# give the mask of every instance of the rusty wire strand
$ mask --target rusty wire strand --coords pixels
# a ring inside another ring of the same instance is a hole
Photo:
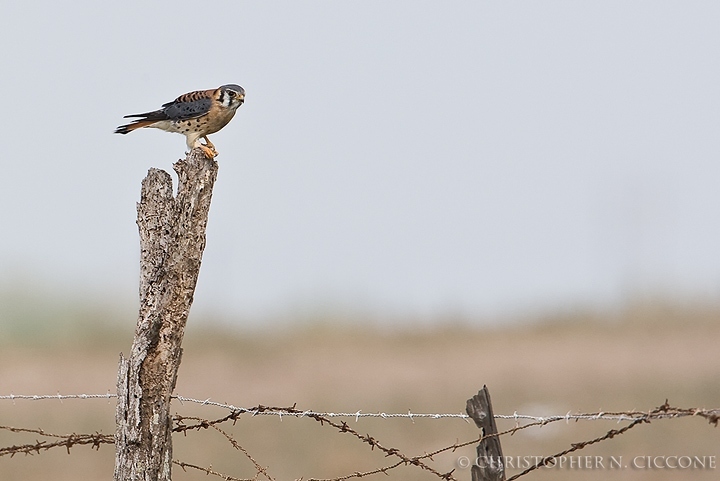
[[[241,452],[252,462],[255,467],[257,474],[262,474],[270,481],[276,481],[273,477],[267,473],[267,468],[263,467],[249,454],[247,450],[240,445],[231,435],[213,424],[212,429],[217,431],[225,437],[235,449]]]
[[[554,464],[555,460],[572,452],[582,449],[587,446],[599,442],[615,437],[615,436],[623,434],[634,427],[642,423],[650,423],[649,419],[637,419],[621,429],[616,430],[614,429],[609,431],[604,435],[591,440],[578,443],[573,443],[570,448],[552,455],[544,457],[539,461],[522,472],[515,475],[508,479],[507,481],[512,481],[533,471],[541,467]]]
[[[183,471],[187,472],[186,468],[190,468],[204,472],[208,475],[212,475],[220,477],[227,481],[256,481],[255,478],[238,478],[228,475],[221,473],[215,471],[210,468],[199,466],[189,463],[181,462],[183,461],[173,460],[172,462],[183,469]]]
[[[12,457],[16,454],[23,454],[27,455],[38,454],[42,451],[46,451],[55,447],[65,447],[69,455],[71,447],[78,445],[91,445],[92,448],[99,450],[101,444],[114,444],[114,437],[111,435],[107,435],[97,432],[93,434],[74,434],[63,435],[48,433],[41,429],[19,428],[8,426],[0,426],[0,429],[16,433],[32,433],[51,438],[59,439],[53,442],[35,440],[37,442],[28,444],[8,446],[0,448],[0,457],[8,455]]]
[[[308,481],[342,481],[353,478],[358,478],[382,473],[387,475],[387,471],[389,471],[404,464],[402,460],[391,465],[376,469],[371,471],[361,472],[356,472],[346,475],[338,477],[332,478],[308,478]]]

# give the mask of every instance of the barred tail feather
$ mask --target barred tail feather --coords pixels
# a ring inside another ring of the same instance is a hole
[[[137,129],[149,126],[155,123],[155,120],[138,120],[128,124],[117,127],[114,133],[125,134]]]
[[[167,115],[163,109],[139,114],[125,115],[123,118],[137,118],[137,119],[128,124],[120,126],[115,130],[115,133],[126,134],[136,129],[149,126],[159,121],[166,120],[168,119]]]

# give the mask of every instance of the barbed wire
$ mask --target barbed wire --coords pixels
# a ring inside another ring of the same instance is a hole
[[[172,399],[177,399],[181,404],[186,402],[206,406],[217,407],[240,413],[245,413],[253,415],[278,416],[281,420],[283,416],[304,417],[320,416],[328,418],[354,418],[356,422],[363,418],[379,418],[383,419],[404,418],[414,421],[414,419],[438,419],[455,418],[467,421],[471,419],[466,413],[414,413],[409,410],[405,413],[365,412],[359,410],[355,412],[322,412],[310,410],[298,411],[293,409],[273,408],[262,406],[247,408],[214,401],[209,398],[203,400],[173,394]],[[517,424],[521,421],[528,421],[546,424],[557,421],[608,420],[619,422],[631,422],[648,415],[648,412],[632,410],[634,411],[613,412],[573,413],[569,410],[566,414],[543,416],[514,413],[510,415],[504,414],[494,414],[495,419],[515,420]],[[0,400],[61,400],[76,399],[80,400],[95,399],[113,399],[118,396],[114,393],[108,392],[104,394],[68,394],[40,395],[0,395]],[[667,418],[693,416],[700,416],[708,419],[710,423],[717,424],[720,419],[720,408],[712,409],[692,408],[656,413],[656,418]]]
[[[96,399],[100,398],[113,399],[117,397],[117,395],[108,391],[106,394],[60,394],[60,393],[52,395],[18,395],[14,394],[4,395],[0,395],[0,400],[31,400],[35,401],[40,400],[46,400],[53,399],[62,401],[68,399]]]
[[[362,418],[381,418],[385,419],[400,418],[406,418],[411,420],[425,418],[433,419],[454,418],[470,420],[470,416],[464,413],[414,413],[409,410],[407,413],[363,412],[359,410],[355,412],[318,412],[310,410],[299,412],[293,409],[270,408],[262,406],[250,408],[239,407],[234,405],[216,402],[209,399],[202,400],[177,395],[172,397],[182,402],[188,402],[227,409],[231,411],[256,415],[269,415],[301,417],[318,415],[329,418],[343,417],[348,418],[353,418],[357,421]],[[574,414],[569,411],[563,415],[539,416],[515,413],[511,415],[495,414],[493,418],[519,421],[524,420],[545,424],[558,421],[603,420],[610,420],[620,422],[626,421],[631,422],[648,415],[648,412],[640,411],[608,412],[578,413]],[[705,417],[715,424],[720,420],[720,409],[708,409],[692,408],[690,409],[680,409],[654,414],[655,418],[667,418],[693,416]]]
[[[295,405],[288,407],[274,407],[259,405],[248,409],[218,402],[184,397],[176,395],[178,401],[223,408],[230,412],[224,416],[213,420],[176,414],[173,418],[173,432],[186,434],[190,431],[209,429],[217,431],[236,449],[252,462],[256,472],[252,480],[257,481],[261,475],[269,481],[275,480],[231,434],[218,426],[229,421],[235,422],[243,415],[257,416],[266,415],[289,416],[300,418],[309,418],[347,434],[369,446],[371,450],[378,449],[388,457],[397,458],[393,464],[363,472],[355,472],[333,478],[307,478],[307,481],[340,481],[388,472],[401,466],[414,466],[426,471],[445,481],[458,481],[453,476],[454,470],[442,474],[426,461],[434,461],[434,456],[478,443],[484,439],[512,434],[520,430],[562,421],[601,420],[612,420],[618,422],[630,422],[626,427],[611,430],[602,436],[586,441],[571,444],[570,448],[543,458],[534,465],[510,478],[514,480],[538,468],[552,464],[557,458],[591,445],[623,434],[637,425],[660,419],[698,416],[717,426],[720,416],[720,409],[681,408],[671,407],[666,399],[664,404],[650,411],[603,412],[546,416],[534,416],[515,413],[511,415],[494,415],[498,419],[515,420],[515,426],[507,430],[485,436],[479,435],[463,442],[457,441],[450,445],[422,455],[408,456],[396,448],[387,446],[368,434],[361,434],[350,427],[346,421],[332,419],[343,417],[358,420],[362,418],[398,419],[407,418],[414,422],[415,418],[443,419],[456,418],[468,421],[469,415],[461,413],[378,413],[346,412],[328,413],[297,409]],[[114,444],[114,437],[97,432],[93,434],[71,434],[63,435],[48,433],[41,429],[35,429],[0,426],[0,430],[18,433],[33,433],[51,439],[27,444],[0,448],[0,456],[20,454],[35,454],[63,445],[70,453],[70,448],[76,445],[89,445],[98,450],[101,444]],[[0,400],[23,400],[108,399],[116,398],[115,394],[109,392],[105,394],[1,395]],[[185,470],[190,468],[230,481],[250,481],[245,478],[240,478],[218,472],[209,467],[204,467],[174,459],[173,463]]]
[[[0,448],[0,456],[10,455],[11,458],[16,454],[38,454],[42,451],[46,451],[55,447],[65,447],[69,455],[71,448],[75,445],[92,445],[92,447],[99,450],[100,444],[114,444],[114,437],[111,435],[105,435],[99,432],[92,434],[68,434],[62,435],[58,434],[48,433],[41,429],[21,428],[6,426],[0,426],[0,430],[4,430],[16,433],[31,433],[50,438],[58,439],[54,442],[42,441],[21,445],[16,445]]]
[[[377,449],[382,452],[388,457],[398,457],[400,461],[398,465],[402,464],[416,466],[435,475],[441,479],[449,481],[457,481],[452,476],[453,470],[447,473],[441,473],[429,465],[423,462],[420,457],[409,457],[405,455],[397,448],[387,447],[369,434],[361,434],[354,430],[345,421],[336,422],[319,414],[311,414],[307,411],[298,410],[294,406],[285,408],[261,406],[241,411],[235,410],[223,417],[212,421],[193,417],[175,416],[174,420],[178,425],[173,428],[173,432],[186,432],[190,430],[213,428],[217,430],[217,425],[231,420],[235,422],[242,414],[251,413],[255,415],[265,412],[282,412],[288,415],[311,418],[323,425],[332,426],[342,433],[346,433],[369,445],[372,450]],[[183,422],[187,419],[198,421],[198,423],[188,425]],[[308,481],[320,481],[310,477]]]

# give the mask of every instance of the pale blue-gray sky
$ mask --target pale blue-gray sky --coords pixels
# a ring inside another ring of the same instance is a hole
[[[195,303],[197,310],[247,318],[265,317],[299,308],[331,306],[398,314],[490,314],[542,307],[612,303],[640,293],[686,296],[716,296],[720,291],[720,134],[720,3],[708,1],[507,2],[347,1],[339,2],[4,2],[0,7],[1,129],[4,133],[0,198],[0,283],[36,282],[87,297],[132,300],[137,288],[138,242],[134,218],[141,180],[150,166],[169,169],[184,152],[184,137],[149,129],[124,136],[111,134],[125,114],[151,110],[185,92],[237,82],[247,90],[247,101],[231,124],[212,138],[220,153],[220,171],[211,213],[206,253]]]

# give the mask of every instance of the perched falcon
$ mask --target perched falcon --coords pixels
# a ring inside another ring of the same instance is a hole
[[[148,127],[158,128],[168,132],[182,133],[187,139],[187,146],[191,149],[198,147],[202,149],[209,158],[215,158],[217,152],[207,136],[219,131],[230,122],[238,108],[244,103],[245,91],[241,86],[234,84],[228,84],[215,89],[187,93],[170,102],[163,105],[161,109],[141,114],[127,115],[123,118],[138,118],[129,124],[120,126],[116,129],[114,133],[126,134],[139,128]],[[199,142],[201,138],[205,140],[205,144]]]

